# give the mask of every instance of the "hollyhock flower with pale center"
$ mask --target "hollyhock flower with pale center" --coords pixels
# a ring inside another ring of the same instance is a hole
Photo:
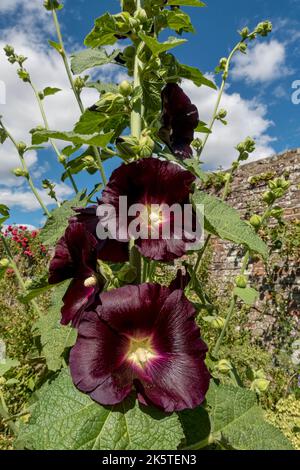
[[[128,239],[135,238],[136,245],[142,255],[148,258],[159,261],[171,261],[184,255],[188,248],[188,244],[196,240],[193,231],[193,215],[191,210],[190,224],[184,222],[184,206],[190,204],[191,187],[196,178],[189,172],[170,162],[160,160],[156,158],[147,158],[128,164],[124,164],[115,170],[103,192],[100,203],[114,208],[112,215],[112,223],[118,225],[117,237]],[[120,196],[126,196],[128,209],[140,204],[144,210],[137,216],[139,220],[139,236],[134,236],[130,231],[131,222],[135,221],[136,217],[130,216],[124,220],[119,213]],[[175,217],[174,213],[170,210],[175,204],[180,211],[179,217]]]
[[[61,324],[66,325],[72,321],[73,326],[78,326],[82,314],[85,309],[93,304],[95,297],[103,288],[103,283],[96,274],[97,263],[99,247],[99,243],[93,235],[86,230],[84,224],[78,223],[71,223],[66,230],[65,235],[58,241],[53,259],[51,261],[49,269],[49,284],[56,284],[68,279],[72,280],[63,298],[62,317]]]
[[[207,348],[200,336],[200,331],[195,321],[196,312],[193,306],[186,298],[182,290],[175,290],[155,284],[144,284],[136,286],[130,285],[100,295],[101,302],[91,311],[86,312],[79,326],[78,339],[70,354],[70,368],[74,383],[79,390],[90,395],[92,399],[103,405],[113,405],[121,402],[135,389],[138,400],[145,405],[154,405],[168,412],[194,408],[202,403],[209,386],[210,375],[204,361]]]
[[[180,86],[174,83],[168,83],[162,91],[162,126],[159,132],[159,136],[163,142],[165,142],[174,154],[181,159],[190,158],[192,157],[192,151],[191,144],[194,139],[194,132],[199,122],[199,116],[197,108],[184,92]]]

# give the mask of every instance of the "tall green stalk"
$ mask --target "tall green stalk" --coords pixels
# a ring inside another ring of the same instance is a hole
[[[31,189],[33,193],[44,212],[47,216],[47,217],[51,217],[51,215],[49,211],[43,202],[36,188],[32,179],[25,160],[23,151],[21,151],[16,141],[4,125],[1,119],[0,120],[0,125],[5,132],[10,141],[12,142],[16,149],[22,166],[22,169],[26,175],[26,178]]]
[[[69,65],[67,56],[61,31],[56,11],[55,9],[52,9],[52,14],[55,27],[60,47],[60,54],[62,57],[66,72],[73,92],[79,107],[81,114],[85,113],[85,109],[81,99],[80,94],[76,88],[73,78],[72,72]],[[99,150],[96,145],[92,147],[97,163],[101,176],[103,184],[105,185],[107,184],[107,180],[103,166]]]

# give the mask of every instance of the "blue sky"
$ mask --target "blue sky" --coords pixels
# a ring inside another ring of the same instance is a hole
[[[215,134],[211,137],[204,157],[206,168],[217,168],[220,164],[227,167],[235,155],[232,147],[249,135],[255,136],[258,144],[255,159],[300,146],[300,105],[292,104],[293,82],[300,79],[300,0],[272,1],[253,0],[249,2],[233,0],[208,0],[206,8],[188,8],[197,31],[195,35],[188,35],[189,42],[176,49],[176,55],[182,62],[199,67],[204,73],[211,74],[221,57],[226,56],[238,39],[237,30],[245,26],[252,28],[261,20],[270,19],[273,23],[274,31],[270,37],[260,39],[253,44],[247,56],[238,56],[234,63],[222,105],[228,110],[229,125],[225,129],[217,125]],[[51,127],[70,130],[78,118],[78,112],[66,80],[60,59],[47,46],[47,38],[55,39],[51,18],[42,7],[42,0],[23,1],[19,0],[0,0],[0,47],[9,42],[16,46],[16,51],[29,56],[28,67],[34,80],[40,88],[47,86],[58,86],[65,90],[61,94],[47,99],[46,108]],[[26,140],[28,130],[41,122],[36,104],[28,87],[17,80],[14,67],[8,64],[2,52],[0,56],[0,81],[6,85],[6,104],[0,104],[0,111],[8,127],[18,139]],[[6,143],[0,150],[0,202],[7,203],[11,208],[11,222],[41,225],[43,217],[25,184],[11,175],[10,169],[18,166],[18,160],[12,148]],[[85,36],[91,29],[95,18],[108,10],[113,13],[119,11],[119,2],[115,0],[67,0],[63,11],[59,13],[63,32],[69,52],[80,49]],[[41,188],[41,180],[46,177],[56,181],[60,197],[64,199],[72,197],[72,190],[59,182],[60,169],[51,150],[45,150],[37,154],[33,153],[27,157],[37,187]],[[185,83],[184,87],[198,107],[201,119],[208,120],[215,100],[215,94],[203,88],[197,89],[189,83]],[[108,67],[100,72],[103,79],[118,81],[123,77],[116,68]],[[92,177],[83,174],[77,181],[80,187],[91,187],[99,181],[98,176]],[[84,96],[86,105],[91,104],[97,97],[90,92]],[[119,163],[116,159],[107,165],[107,174]]]

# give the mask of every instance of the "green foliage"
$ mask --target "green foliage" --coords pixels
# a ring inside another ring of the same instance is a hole
[[[33,331],[36,336],[39,336],[42,348],[41,356],[45,358],[49,370],[56,371],[60,369],[65,363],[63,356],[65,350],[71,347],[75,344],[77,333],[74,329],[68,326],[63,326],[60,324],[61,314],[61,308],[63,304],[62,299],[69,282],[65,282],[55,289],[52,296],[51,305],[46,315],[40,317],[33,326]]]
[[[3,362],[0,361],[0,377],[2,377],[3,376],[13,368],[18,367],[20,364],[18,360],[9,358],[5,358]]]
[[[113,406],[101,406],[93,401],[86,395],[79,392],[74,386],[66,368],[55,380],[41,389],[39,393],[39,399],[32,409],[32,415],[28,425],[23,425],[18,438],[19,444],[27,448],[38,450],[118,450],[122,449],[131,450],[169,450],[176,449],[184,437],[177,414],[167,415],[154,408],[140,406],[132,396],[119,405]]]
[[[34,131],[32,135],[32,144],[40,144],[46,142],[50,139],[56,139],[65,141],[73,143],[75,145],[80,144],[95,145],[93,146],[105,147],[110,141],[114,133],[102,134],[81,135],[74,132],[47,131],[46,129],[42,130]]]
[[[119,50],[115,50],[113,53],[109,54],[102,48],[97,49],[86,49],[72,55],[71,66],[72,70],[74,74],[79,74],[83,72],[88,69],[110,63],[112,63],[115,58],[119,53]]]
[[[211,411],[211,416],[212,432],[215,438],[223,443],[230,448],[241,450],[291,450],[293,449],[290,443],[280,431],[265,421],[262,410],[258,406],[255,394],[251,391],[236,387],[230,386],[218,386],[212,385],[207,395],[207,401]]]
[[[81,206],[81,207],[86,205],[88,201],[85,190],[75,196],[72,200],[66,201],[59,207],[53,210],[50,217],[47,221],[45,225],[40,234],[40,238],[42,242],[46,245],[54,245],[62,235],[63,235],[68,224],[68,220],[74,213],[73,208],[76,207]]]
[[[42,93],[43,97],[45,97],[53,95],[61,91],[61,89],[53,87],[48,87],[44,88],[44,89]]]
[[[267,247],[265,244],[255,232],[245,221],[241,220],[237,211],[216,197],[206,193],[198,191],[194,192],[193,200],[194,204],[204,205],[204,219],[205,229],[209,232],[223,239],[229,240],[235,243],[245,245],[251,250],[267,257],[268,251]]]
[[[151,36],[147,36],[147,35],[143,33],[139,33],[140,38],[142,39],[151,51],[154,56],[157,56],[163,52],[167,51],[182,44],[186,42],[186,40],[184,39],[178,39],[174,37],[169,37],[167,41],[165,41],[162,43],[160,42],[155,38]]]
[[[234,290],[234,294],[238,296],[245,304],[249,305],[253,305],[256,301],[257,300],[259,295],[258,291],[253,288],[249,287],[242,288],[240,287],[235,287]]]

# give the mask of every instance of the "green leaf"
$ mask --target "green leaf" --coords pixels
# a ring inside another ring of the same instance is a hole
[[[207,173],[202,170],[198,160],[196,159],[185,159],[183,163],[186,168],[194,174],[204,182],[207,181],[208,177]]]
[[[10,215],[9,210],[9,209],[6,205],[2,204],[0,204],[0,226],[8,219]]]
[[[276,428],[264,421],[263,411],[257,404],[256,395],[249,390],[228,385],[223,385],[217,386],[212,383],[206,398],[211,411],[210,415],[211,417],[212,432],[215,439],[224,443],[237,450],[292,450],[292,446],[288,439]]]
[[[240,298],[245,304],[250,305],[254,305],[257,300],[259,296],[259,292],[255,289],[250,287],[243,288],[235,287],[234,290],[234,294]]]
[[[0,362],[0,377],[2,377],[3,376],[13,368],[18,367],[20,364],[18,360],[14,359],[7,358],[2,362]]]
[[[110,141],[114,133],[112,132],[105,134],[100,134],[96,133],[91,135],[84,135],[78,134],[72,131],[70,132],[50,131],[44,130],[40,130],[34,132],[32,136],[32,144],[38,144],[46,142],[50,139],[57,139],[66,141],[71,142],[76,145],[77,144],[82,144],[93,145],[101,147],[105,147]]]
[[[167,41],[161,43],[155,38],[150,36],[144,35],[146,34],[139,32],[139,36],[145,43],[149,48],[153,54],[157,56],[161,53],[171,49],[180,45],[186,42],[188,41],[184,39],[178,39],[174,37],[169,37]]]
[[[60,324],[61,316],[61,308],[63,304],[62,298],[70,281],[67,281],[56,286],[52,296],[52,302],[47,314],[41,317],[33,326],[33,330],[34,334],[40,336],[40,340],[42,347],[42,356],[45,357],[48,369],[54,371],[60,370],[64,363],[63,355],[66,349],[71,347],[75,344],[77,336],[76,330],[68,326],[63,326]]]
[[[74,213],[73,208],[78,206],[83,207],[87,204],[88,200],[86,196],[86,192],[82,191],[75,196],[73,200],[66,201],[59,207],[54,209],[51,213],[51,217],[47,221],[44,227],[40,233],[40,239],[43,244],[48,245],[55,245],[58,239],[62,237],[68,224],[68,220]]]
[[[62,52],[60,44],[54,41],[50,40],[48,42],[50,46],[56,50],[61,54]]]
[[[81,116],[79,120],[76,124],[74,128],[74,132],[78,134],[88,135],[93,134],[99,132],[99,126],[107,121],[107,115],[87,109]]]
[[[27,293],[19,296],[18,299],[25,304],[30,302],[33,299],[47,292],[55,287],[56,286],[48,284],[48,275],[47,273],[43,275],[36,278],[33,278],[29,288],[27,289]]]
[[[195,132],[204,133],[210,134],[212,131],[209,129],[208,129],[207,125],[202,123],[203,122],[200,122],[195,130]]]
[[[167,5],[174,6],[184,6],[201,7],[205,7],[206,5],[205,3],[199,0],[177,0],[179,1],[173,0],[168,0]]]
[[[198,407],[192,410],[185,410],[179,413],[180,421],[184,431],[185,437],[184,447],[191,446],[206,439],[210,435],[211,427],[209,416],[207,411],[202,407]]]
[[[7,138],[8,137],[6,131],[2,128],[0,128],[0,144],[3,144]]]
[[[132,396],[119,405],[111,406],[102,406],[94,402],[87,396],[76,390],[66,369],[64,369],[56,379],[41,389],[39,395],[39,400],[34,404],[31,418],[28,425],[21,425],[20,433],[18,439],[27,448],[37,450],[151,450],[176,450],[184,436],[177,414],[168,415],[156,409],[138,404]]]
[[[110,63],[114,60],[117,55],[119,54],[120,50],[115,50],[112,54],[108,54],[102,47],[97,49],[86,49],[79,52],[71,56],[71,69],[74,74],[79,74],[83,72],[88,69]]]
[[[84,44],[89,47],[94,48],[106,45],[114,45],[117,41],[117,36],[120,36],[129,34],[132,28],[132,19],[131,15],[127,12],[124,12],[114,15],[106,13],[100,17],[95,20],[95,26],[85,39]]]
[[[207,86],[213,89],[217,89],[216,85],[210,80],[206,78],[198,68],[178,63],[178,72],[177,72],[179,77],[191,80],[196,86],[200,86],[202,85]]]
[[[53,95],[61,91],[61,89],[60,88],[46,87],[45,89],[44,87],[43,93],[44,97]]]
[[[191,22],[191,19],[189,15],[182,11],[178,9],[174,10],[165,10],[164,13],[166,16],[167,27],[174,30],[180,34],[183,32],[193,32],[195,31]]]
[[[114,93],[118,93],[118,86],[112,83],[106,83],[102,82],[99,80],[100,81],[92,82],[88,82],[86,83],[86,87],[90,88],[94,88],[101,94],[109,92]]]
[[[266,245],[256,233],[251,226],[241,219],[239,213],[234,209],[218,198],[214,196],[201,191],[196,191],[193,197],[193,202],[196,204],[204,205],[204,219],[205,229],[209,232],[223,239],[231,241],[238,244],[244,245],[251,250],[260,254],[266,258],[268,255],[268,249]]]

